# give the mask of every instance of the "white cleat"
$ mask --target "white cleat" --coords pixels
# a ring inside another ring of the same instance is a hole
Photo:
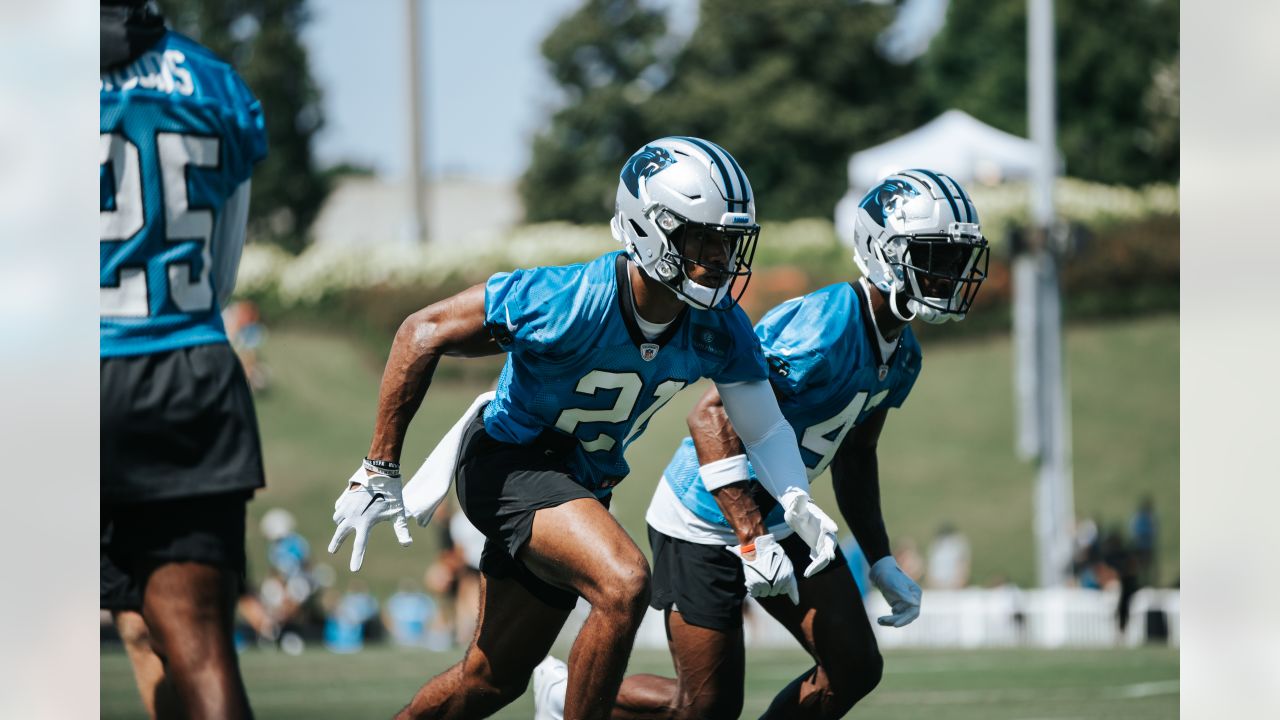
[[[549,655],[534,668],[533,677],[535,709],[534,720],[563,720],[568,670],[564,662]]]

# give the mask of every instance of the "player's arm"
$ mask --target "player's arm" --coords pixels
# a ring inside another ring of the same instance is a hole
[[[446,356],[475,357],[497,354],[503,352],[485,326],[485,284],[481,283],[445,300],[435,303],[412,314],[403,321],[395,336],[381,382],[374,432],[368,458],[398,463],[409,424],[422,403],[440,358]]]
[[[890,545],[881,507],[877,452],[877,443],[887,417],[887,408],[875,412],[850,431],[836,453],[831,463],[832,479],[838,506],[871,566],[871,579],[891,606],[892,614],[878,618],[879,624],[901,627],[913,621],[919,614],[921,591],[918,585],[900,569],[890,552]]]
[[[785,522],[811,547],[811,563],[805,572],[806,578],[825,568],[836,552],[836,524],[811,500],[806,468],[802,462],[793,429],[780,410],[771,384],[765,380],[716,384],[730,429],[721,431],[736,433],[752,465],[756,479],[783,506]],[[709,459],[700,456],[703,481],[709,491],[729,482],[732,475],[706,467]],[[742,462],[742,476],[745,476],[745,462]]]
[[[485,285],[481,284],[414,313],[404,320],[396,334],[382,379],[373,438],[367,458],[351,477],[346,488],[335,503],[334,521],[337,527],[328,549],[335,554],[348,534],[356,535],[349,569],[355,572],[361,567],[370,530],[379,522],[391,521],[400,545],[411,545],[400,478],[399,461],[406,431],[422,402],[440,358],[446,355],[472,357],[502,352],[485,327]]]
[[[878,439],[886,420],[887,410],[882,409],[873,413],[850,431],[837,451],[831,463],[832,480],[838,507],[870,564],[890,555],[890,544],[881,509],[878,470],[877,449]]]
[[[769,597],[785,594],[798,605],[799,595],[792,563],[764,524],[763,514],[749,489],[747,458],[743,444],[734,429],[722,402],[718,388],[712,387],[696,403],[687,420],[701,465],[700,475],[738,538],[739,544],[728,548],[742,559],[744,566],[745,586],[753,597]]]
[[[718,505],[735,532],[741,545],[748,545],[756,538],[768,533],[761,510],[749,490],[745,451],[725,411],[718,389],[713,386],[702,396],[689,413],[687,420],[696,451],[705,474],[723,474],[726,483],[710,490]]]

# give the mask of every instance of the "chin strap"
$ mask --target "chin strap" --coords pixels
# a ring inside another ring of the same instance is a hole
[[[904,322],[909,323],[916,317],[917,313],[913,311],[910,317],[906,317],[899,311],[896,296],[898,291],[897,284],[895,283],[891,285],[889,295],[889,304],[891,311],[895,317]]]

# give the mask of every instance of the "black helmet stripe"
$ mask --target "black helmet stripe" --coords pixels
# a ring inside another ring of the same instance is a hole
[[[711,145],[722,153],[733,168],[737,177],[742,198],[742,202],[751,202],[751,194],[743,172],[736,159],[719,145],[711,141],[706,141]]]
[[[685,136],[678,136],[679,139],[694,145],[707,154],[719,171],[726,189],[728,205],[727,210],[733,213],[735,204],[744,203],[746,201],[736,200],[732,182],[724,163],[716,152],[703,141],[697,138]]]
[[[937,174],[929,170],[921,168],[917,168],[912,171],[920,172],[926,175],[939,185],[948,201],[953,212],[953,216],[956,222],[960,222],[961,219],[955,199],[950,190]]]
[[[962,186],[948,175],[944,175],[945,178],[950,181],[957,191],[959,195],[966,205],[966,209],[969,217],[969,222],[976,222],[977,218],[976,208]]]

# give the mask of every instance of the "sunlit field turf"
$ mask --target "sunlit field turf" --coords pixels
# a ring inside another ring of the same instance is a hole
[[[939,525],[950,521],[969,537],[973,549],[972,582],[983,585],[1005,577],[1026,587],[1034,582],[1034,544],[1031,525],[1034,467],[1015,458],[1010,342],[1006,336],[925,345],[922,375],[903,408],[891,411],[880,444],[882,503],[891,538],[897,545],[911,537],[923,552]],[[1123,526],[1142,495],[1153,495],[1158,513],[1160,582],[1167,585],[1178,579],[1178,318],[1164,316],[1068,329],[1066,340],[1073,420],[1075,503],[1078,515],[1094,515],[1104,528]],[[273,387],[257,401],[268,471],[268,487],[250,504],[250,575],[257,577],[266,558],[256,521],[269,507],[284,506],[295,514],[317,560],[326,561],[333,501],[367,449],[384,355],[341,335],[277,328],[271,334],[262,356],[272,369]],[[644,513],[661,472],[686,429],[684,417],[704,386],[684,390],[654,417],[647,432],[627,450],[633,474],[616,489],[612,510],[646,553]],[[448,378],[449,370],[469,361],[447,359],[410,431],[404,457],[407,475],[485,384]],[[399,578],[420,578],[437,546],[437,529],[412,527],[416,540],[413,548],[398,548],[388,526],[375,532],[360,576],[380,598],[395,590]],[[814,482],[814,496],[844,527],[826,476]],[[348,546],[334,563],[340,588],[345,587]]]
[[[1169,649],[1080,650],[893,651],[887,654],[884,680],[878,689],[849,715],[864,720],[1161,720],[1178,716],[1178,656]],[[459,654],[379,648],[352,655],[337,655],[314,649],[294,658],[275,651],[246,651],[240,657],[256,716],[265,720],[301,718],[387,718],[406,703],[423,680],[458,660]],[[757,717],[785,684],[810,666],[802,651],[749,651],[744,718]],[[143,714],[123,652],[109,652],[102,655],[102,719],[143,718]],[[665,651],[645,650],[633,655],[628,672],[671,673],[671,663]],[[527,720],[533,716],[532,692],[526,692],[518,701],[494,717]]]

